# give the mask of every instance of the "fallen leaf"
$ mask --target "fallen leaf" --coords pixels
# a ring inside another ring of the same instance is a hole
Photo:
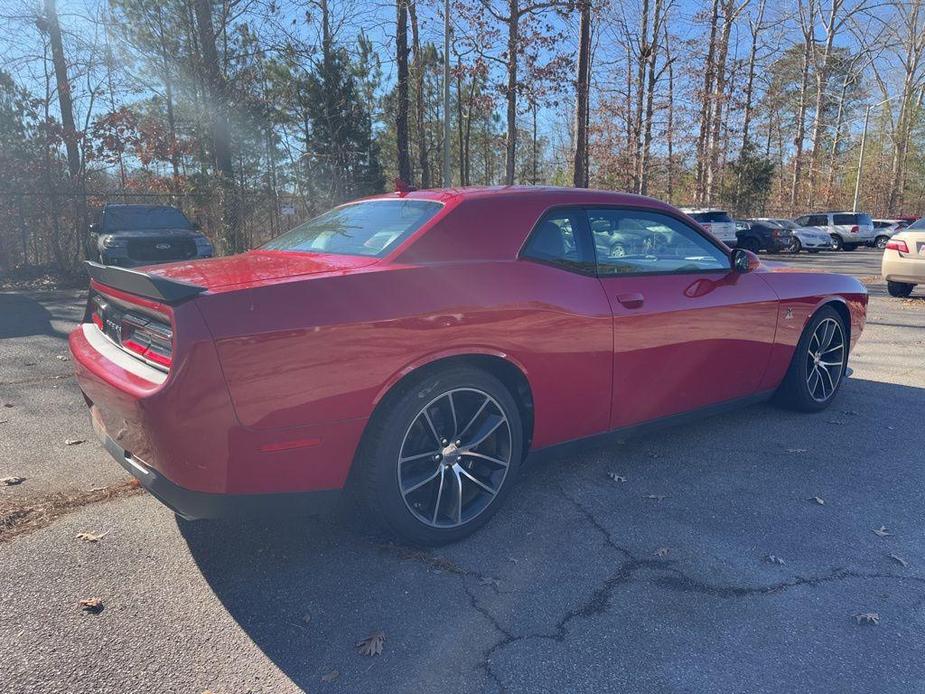
[[[666,547],[661,547],[653,554],[659,558],[663,558],[667,557],[670,552],[670,548]]]
[[[321,681],[325,683],[329,683],[335,681],[339,677],[339,673],[337,670],[333,670],[321,676]]]
[[[11,486],[18,485],[26,481],[26,478],[14,476],[11,476],[0,479],[0,483],[2,483],[7,486]]]
[[[104,609],[103,601],[97,597],[79,600],[79,605],[83,611],[93,614],[98,614]]]
[[[814,496],[807,499],[809,501],[815,502],[816,504],[821,505],[825,505],[825,500],[818,496]]]
[[[87,440],[79,439],[66,439],[65,444],[69,446],[79,445],[85,442]]]
[[[661,453],[651,451],[646,454],[651,458],[654,459],[658,459],[661,457]]]
[[[311,614],[309,613],[305,613],[302,617],[302,622],[306,624],[310,623],[312,618]]]
[[[858,416],[860,413],[856,411],[852,410],[848,409],[850,410],[844,410],[843,409],[842,414],[850,416]]]
[[[858,624],[868,624],[879,625],[880,621],[880,617],[878,613],[872,612],[866,613],[861,613],[854,615],[854,617]]]
[[[360,654],[366,656],[374,656],[381,655],[385,638],[385,633],[379,629],[355,644]]]
[[[130,488],[138,488],[142,485],[141,484],[139,480],[134,478],[128,482]]]
[[[838,420],[828,419],[830,420],[826,420],[826,423],[834,425],[846,425],[847,423],[848,422]]]
[[[806,453],[808,449],[798,448],[789,448],[785,451],[791,454],[799,454]]]
[[[902,557],[894,553],[891,553],[887,556],[899,564],[904,568],[908,566],[908,562]]]
[[[0,419],[0,424],[4,424],[9,422],[11,420],[6,419],[2,419],[1,421]]]
[[[69,357],[64,355],[56,355],[56,359],[58,359],[60,361],[69,361]]]
[[[652,500],[660,502],[669,497],[669,495],[660,495],[650,494],[648,495],[643,495],[642,497],[643,499]]]
[[[614,472],[608,472],[607,475],[612,481],[619,483],[625,483],[627,480],[627,478],[618,474]]]
[[[75,538],[88,542],[93,543],[97,542],[105,537],[108,533],[108,531],[101,534],[96,534],[89,532],[82,532],[77,534]]]
[[[31,367],[36,365],[36,363],[34,362],[25,362],[24,365],[26,367]]]
[[[881,525],[879,529],[872,530],[872,532],[880,537],[887,537],[893,535],[887,529],[886,527]]]
[[[781,558],[772,554],[766,555],[766,561],[773,564],[780,565],[785,565],[785,561]]]
[[[14,404],[10,403],[4,403],[3,407],[4,406],[6,408],[13,408],[14,406]]]

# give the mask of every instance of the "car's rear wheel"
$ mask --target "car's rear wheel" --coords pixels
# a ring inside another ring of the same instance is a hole
[[[904,298],[910,296],[915,286],[914,284],[890,281],[888,281],[887,284],[888,293],[893,297]]]
[[[790,252],[793,254],[798,254],[802,249],[802,244],[799,238],[793,237],[790,248]]]
[[[842,239],[839,235],[835,234],[831,234],[832,244],[833,250],[839,251],[843,249],[845,245]]]
[[[890,237],[881,235],[876,237],[875,242],[875,246],[880,249],[885,249],[886,245],[889,241]]]
[[[478,529],[498,510],[514,483],[523,452],[524,436],[519,409],[510,392],[497,378],[481,370],[461,365],[433,372],[404,386],[385,403],[386,410],[374,418],[358,454],[360,492],[368,510],[384,530],[414,544],[436,545],[459,540]]]
[[[812,317],[795,349],[790,366],[776,394],[777,402],[788,408],[809,412],[822,410],[831,403],[843,382],[846,371],[849,344],[847,330],[841,314],[830,306],[824,306]]]

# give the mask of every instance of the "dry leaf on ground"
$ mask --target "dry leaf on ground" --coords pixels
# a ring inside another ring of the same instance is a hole
[[[766,561],[773,564],[781,565],[785,565],[785,561],[781,558],[773,554],[766,555]]]
[[[385,634],[382,630],[377,630],[364,639],[357,642],[356,646],[360,654],[366,656],[374,656],[381,655],[385,638]]]
[[[642,498],[648,500],[652,500],[660,502],[669,497],[669,495],[662,495],[650,494],[648,495],[643,495]]]
[[[627,480],[627,478],[618,474],[614,472],[608,472],[607,475],[612,481],[619,483],[625,483]]]
[[[0,479],[0,483],[1,483],[7,486],[11,486],[18,485],[26,481],[26,478],[15,476],[11,476]]]
[[[79,605],[83,611],[93,614],[97,614],[101,612],[104,607],[102,599],[97,597],[79,600]]]
[[[321,681],[325,683],[329,683],[334,681],[339,677],[339,673],[337,670],[333,670],[321,676]]]
[[[655,551],[655,556],[659,558],[663,558],[667,557],[670,552],[670,548],[666,547],[661,547]]]
[[[818,496],[814,496],[807,499],[809,501],[811,501],[819,505],[825,505],[825,500]]]
[[[872,532],[880,537],[887,537],[892,535],[892,533],[888,531],[886,527],[881,525],[879,529],[872,530]]]
[[[487,586],[491,586],[495,588],[499,588],[501,581],[497,578],[484,576],[479,579],[480,585]]]
[[[78,445],[83,443],[87,440],[81,439],[66,439],[65,444],[69,446]]]
[[[77,534],[76,538],[83,541],[93,543],[97,542],[103,538],[107,535],[109,531],[100,534],[96,534],[89,532],[82,532]]]
[[[908,566],[908,562],[902,557],[894,553],[889,553],[888,557],[905,568]]]
[[[854,615],[854,617],[858,624],[868,624],[879,625],[880,621],[880,617],[878,613],[872,612],[866,613],[861,613]]]
[[[56,355],[56,359],[58,359],[60,361],[69,361],[69,357],[65,355]]]
[[[798,448],[789,448],[785,451],[791,454],[799,454],[806,453],[808,449]]]

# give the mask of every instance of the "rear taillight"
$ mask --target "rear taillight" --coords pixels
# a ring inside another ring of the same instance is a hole
[[[134,309],[131,305],[105,298],[99,294],[93,294],[90,300],[90,320],[107,337],[123,349],[162,369],[168,369],[172,363],[173,333],[167,317]]]
[[[904,240],[897,240],[891,239],[886,244],[885,248],[889,250],[894,250],[903,253],[909,253],[908,246]]]
[[[857,225],[851,226],[850,233],[855,234],[859,233],[859,226]]]

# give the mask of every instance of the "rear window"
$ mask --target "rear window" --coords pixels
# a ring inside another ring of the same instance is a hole
[[[910,230],[918,230],[925,229],[925,217],[919,219],[912,223],[906,228]]]
[[[423,200],[375,200],[349,204],[336,208],[297,227],[263,245],[261,249],[306,252],[313,252],[377,257],[385,254],[431,219],[443,207],[440,203]]]
[[[151,229],[192,229],[192,224],[179,209],[167,206],[118,206],[105,208],[102,221],[104,231],[140,230]]]
[[[702,212],[690,213],[689,216],[700,223],[733,223],[731,217],[725,211],[710,211],[706,212]]]

